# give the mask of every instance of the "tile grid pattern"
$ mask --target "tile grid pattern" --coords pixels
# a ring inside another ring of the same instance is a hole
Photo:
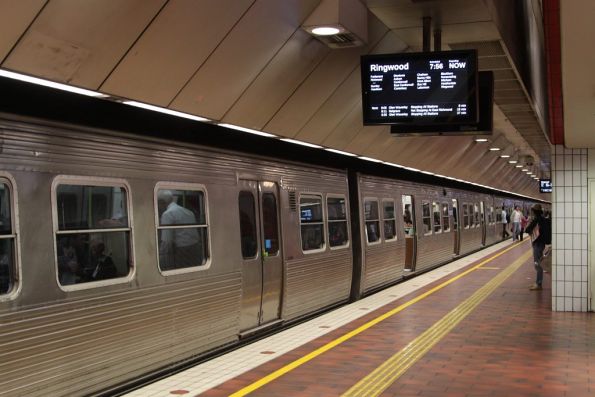
[[[407,281],[350,304],[279,333],[236,350],[157,382],[127,394],[126,397],[160,397],[170,396],[172,390],[179,390],[188,395],[194,396],[223,383],[276,358],[319,337],[331,332],[383,306],[423,287],[505,247],[511,243],[507,240]]]
[[[554,145],[552,159],[552,180],[553,184],[552,201],[552,240],[553,246],[552,269],[552,311],[577,311],[584,312],[590,310],[588,294],[589,281],[588,256],[588,209],[587,172],[588,168],[587,157],[587,149],[568,149],[561,145]]]

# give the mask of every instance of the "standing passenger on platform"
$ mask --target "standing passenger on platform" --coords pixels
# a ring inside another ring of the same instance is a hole
[[[514,209],[511,215],[512,227],[511,231],[512,231],[513,236],[512,238],[513,242],[519,239],[520,238],[521,228],[521,220],[522,214],[520,210],[520,208],[517,204]]]
[[[502,221],[501,219],[502,225],[502,238],[505,239],[509,237],[510,235],[507,230],[507,225],[508,223],[507,218],[507,214],[504,206],[502,206],[502,211],[501,215]]]
[[[531,221],[527,227],[526,232],[531,235],[533,252],[534,266],[536,270],[536,282],[530,288],[530,290],[542,290],[543,273],[543,269],[540,262],[541,262],[545,245],[551,243],[551,228],[548,219],[544,218],[542,208],[540,204],[536,204],[531,208],[532,216]]]

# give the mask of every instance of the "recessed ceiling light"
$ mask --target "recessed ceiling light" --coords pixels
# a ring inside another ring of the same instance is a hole
[[[511,164],[515,164],[519,161],[515,160],[509,160],[508,162]]]
[[[480,143],[487,142],[488,142],[488,139],[486,138],[475,138],[475,141]]]
[[[488,149],[491,151],[499,151],[502,149],[498,147],[492,147]]]
[[[516,165],[515,168],[522,168],[523,166],[519,164],[520,165]]]
[[[510,158],[510,155],[506,154],[503,154],[499,156],[502,158]]]
[[[318,27],[311,29],[312,34],[322,36],[328,36],[337,34],[341,31],[337,28],[333,27],[321,26],[322,27]]]
[[[524,168],[520,171],[524,172],[528,172],[528,169]]]

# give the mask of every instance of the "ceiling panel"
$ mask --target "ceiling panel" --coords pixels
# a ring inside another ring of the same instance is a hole
[[[97,89],[125,53],[139,36],[165,2],[165,0],[105,0],[99,1],[53,0],[48,3],[4,63],[4,67],[54,80],[88,88]]]
[[[361,103],[361,75],[358,61],[355,68],[347,78],[335,91],[304,126],[295,137],[309,142],[313,142],[317,140],[317,135],[321,134],[326,137],[339,123],[357,104]],[[403,42],[395,35],[391,32],[388,32],[374,49],[371,53],[380,53],[401,52],[403,49]]]
[[[173,101],[170,107],[183,111],[218,120],[225,114],[277,53],[319,2],[319,0],[259,0],[254,3]]]
[[[0,27],[0,62],[8,55],[11,49],[17,42],[22,33],[26,30],[28,26],[34,19],[37,14],[42,8],[46,1],[44,0],[23,0],[19,1],[11,0],[0,0]]]
[[[234,25],[252,4],[254,0],[170,0],[101,87],[101,91],[128,98],[135,99],[162,106],[167,106],[204,62]]]
[[[354,68],[359,64],[360,55],[368,53],[388,31],[381,22],[370,14],[369,27],[368,46],[331,51],[286,102],[283,106],[267,124],[265,130],[274,131],[278,134],[291,137],[295,136],[298,132],[308,121],[344,80],[352,73]],[[324,140],[326,135],[318,140]]]
[[[222,121],[255,129],[261,129],[265,126],[299,86],[330,51],[328,47],[300,28],[276,55],[247,89],[224,117]],[[253,105],[258,102],[258,106]]]

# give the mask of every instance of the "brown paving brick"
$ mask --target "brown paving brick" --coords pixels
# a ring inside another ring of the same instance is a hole
[[[384,392],[383,396],[460,396],[464,397],[549,396],[590,396],[595,388],[595,319],[587,313],[551,313],[551,290],[547,286],[543,291],[535,292],[527,290],[535,274],[531,264],[526,263],[430,351]],[[344,392],[437,321],[497,274],[499,270],[481,270],[470,274],[370,329],[254,392],[253,396],[335,396]],[[411,296],[394,302],[351,323],[237,378],[203,394],[207,396],[228,395],[387,311],[407,301]],[[503,268],[530,247],[525,244],[510,251],[488,265]],[[417,295],[444,281],[440,280]]]

